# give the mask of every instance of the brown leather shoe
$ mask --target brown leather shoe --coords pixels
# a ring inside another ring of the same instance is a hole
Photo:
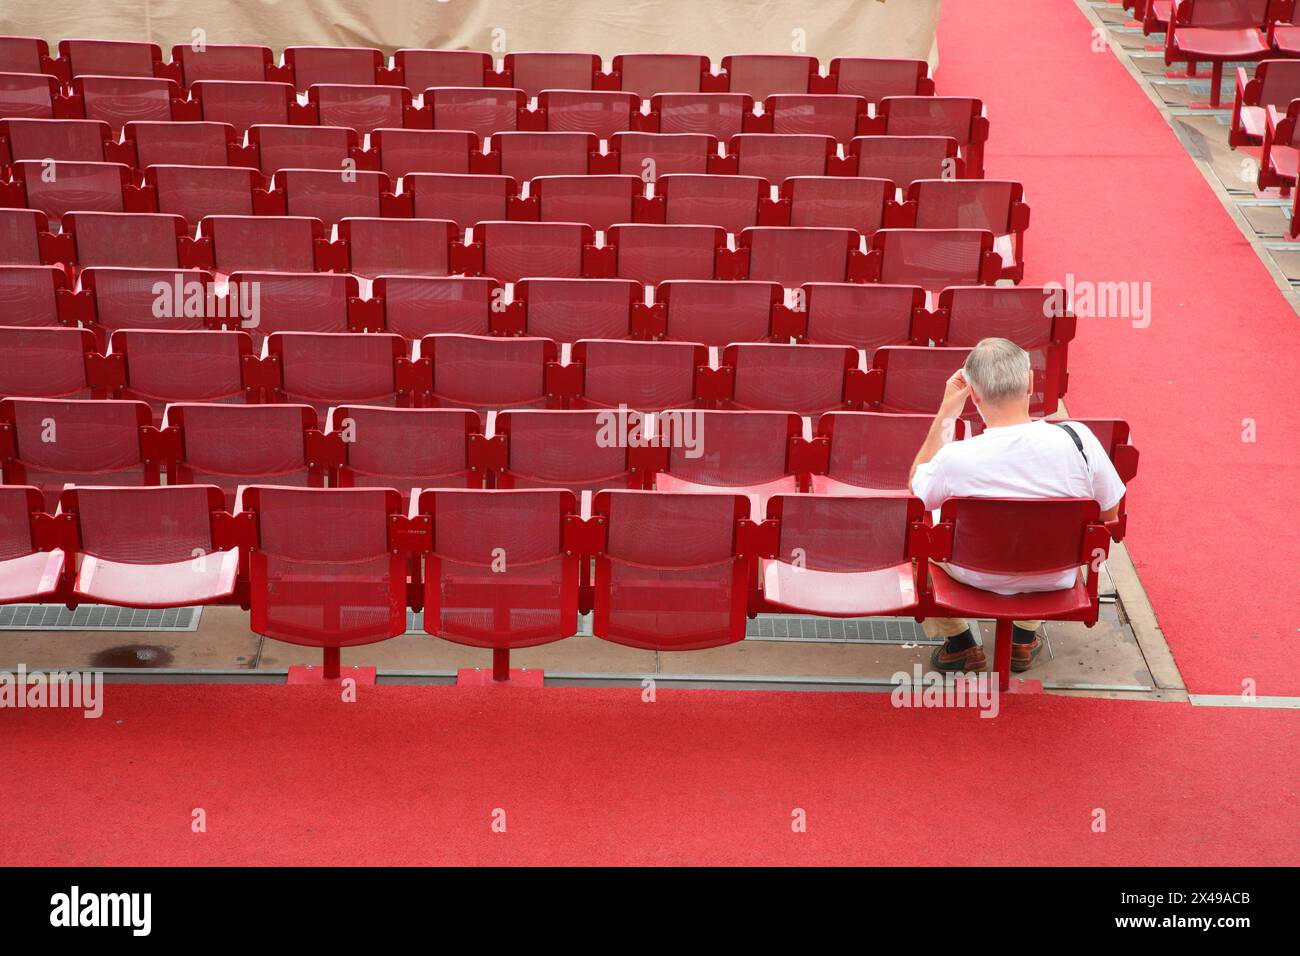
[[[1043,639],[1036,635],[1031,643],[1012,643],[1010,669],[1013,672],[1024,672],[1030,668],[1034,660],[1041,650],[1043,645]]]
[[[944,672],[973,672],[985,670],[987,663],[983,648],[977,645],[961,651],[949,652],[942,645],[935,648],[931,655],[931,664],[936,670]]]

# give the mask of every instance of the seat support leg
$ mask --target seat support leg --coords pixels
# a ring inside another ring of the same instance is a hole
[[[510,678],[510,652],[508,648],[493,648],[493,672],[492,677],[495,682],[508,681]]]
[[[1219,108],[1221,103],[1221,88],[1224,65],[1222,61],[1215,61],[1212,65],[1212,73],[1210,89],[1210,104],[1211,108]]]
[[[325,647],[323,650],[323,678],[327,680],[338,680],[340,676],[341,651],[339,647]]]
[[[1013,622],[1008,619],[1004,620],[1000,619],[995,622],[996,632],[994,658],[994,669],[998,678],[999,692],[1005,692],[1009,689],[1011,652],[1012,648]]]

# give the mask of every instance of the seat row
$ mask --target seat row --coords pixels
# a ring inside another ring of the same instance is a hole
[[[772,93],[835,93],[863,96],[875,101],[889,95],[926,95],[935,91],[925,61],[899,58],[843,57],[832,59],[824,76],[817,58],[805,55],[730,55],[722,59],[720,72],[715,73],[707,56],[687,54],[623,54],[615,57],[608,73],[595,53],[525,52],[505,54],[499,70],[489,53],[459,50],[400,49],[390,61],[379,49],[308,46],[287,47],[279,64],[269,47],[231,44],[179,44],[172,47],[170,62],[164,62],[162,48],[149,42],[84,39],[62,39],[53,57],[43,38],[0,36],[0,72],[46,73],[66,83],[85,75],[168,78],[185,87],[201,81],[283,82],[303,93],[316,84],[398,85],[415,92],[437,86],[474,87],[518,87],[533,96],[548,88],[629,91],[645,97],[664,92],[742,92],[760,99]]]

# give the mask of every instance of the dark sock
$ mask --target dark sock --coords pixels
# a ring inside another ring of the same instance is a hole
[[[1029,630],[1013,625],[1013,643],[1018,644],[1032,644],[1036,637],[1036,631]]]
[[[975,635],[969,627],[959,634],[946,638],[944,648],[945,652],[952,653],[968,650],[976,645]]]

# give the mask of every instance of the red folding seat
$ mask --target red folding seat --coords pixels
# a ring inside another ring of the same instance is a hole
[[[715,262],[719,253],[727,250],[726,231],[717,226],[691,225],[619,224],[611,227],[606,236],[606,247],[612,247],[615,264],[614,275],[652,285],[667,279],[713,279],[716,274]]]
[[[94,330],[101,344],[107,344],[110,334],[119,329],[180,330],[203,330],[215,317],[215,299],[209,301],[209,292],[215,297],[214,277],[207,271],[178,269],[93,266],[83,269],[79,275],[79,289],[76,295],[76,318]]]
[[[164,431],[175,449],[167,465],[167,484],[213,484],[223,489],[227,508],[233,508],[239,487],[247,484],[322,487],[327,465],[320,454],[321,436],[315,411],[308,405],[264,404],[174,403],[167,407]]]
[[[568,397],[573,408],[618,408],[622,406],[641,411],[656,411],[673,408],[693,407],[699,404],[696,386],[697,369],[708,366],[708,347],[697,343],[628,341],[585,339],[572,345],[570,366],[564,366],[564,378],[581,381],[581,388],[573,387]]]
[[[6,444],[0,457],[2,484],[31,485],[41,488],[48,512],[52,512],[65,483],[107,485],[156,485],[159,481],[159,463],[144,446],[144,428],[151,425],[150,409],[143,403],[127,401],[6,398],[0,401],[0,440]]]
[[[749,133],[733,136],[727,143],[728,158],[734,165],[734,172],[744,175],[759,176],[775,183],[793,176],[822,176],[828,173],[829,161],[835,159],[837,154],[836,142],[832,137],[815,135],[764,133]]]
[[[934,415],[940,405],[947,381],[963,364],[971,349],[901,346],[887,346],[877,349],[872,358],[871,371],[865,376],[864,403],[871,410]],[[979,419],[972,402],[968,401],[960,417],[973,422]]]
[[[197,102],[203,120],[230,124],[240,133],[257,124],[280,125],[289,124],[291,113],[297,114],[293,85],[285,83],[221,80],[200,80],[190,88],[191,97]]]
[[[158,45],[146,42],[91,39],[63,39],[58,44],[59,58],[64,61],[71,77],[75,79],[88,74],[94,75],[132,77],[172,77],[179,83],[179,75],[163,63],[161,50]]]
[[[607,139],[615,133],[631,130],[634,118],[640,115],[640,98],[631,92],[557,89],[548,89],[539,94],[538,107],[545,120],[545,130],[556,132],[579,132],[590,133],[601,139]]]
[[[274,189],[283,191],[287,215],[314,218],[328,225],[348,217],[379,217],[384,209],[384,197],[392,195],[393,186],[386,174],[372,171],[351,171],[345,176],[339,171],[316,169],[282,169],[274,175]]]
[[[1225,62],[1262,59],[1271,53],[1270,44],[1261,30],[1273,0],[1179,0],[1169,21],[1165,44],[1165,63],[1187,62],[1190,68],[1200,61],[1211,62],[1210,106],[1217,109],[1220,105],[1223,69]]]
[[[241,166],[154,165],[145,170],[145,184],[152,191],[157,212],[180,216],[188,222],[196,223],[207,216],[222,215],[247,216],[255,214],[254,191],[265,189],[266,179],[257,169]]]
[[[295,89],[304,93],[315,84],[328,84],[373,85],[379,82],[380,71],[385,68],[386,59],[378,49],[313,46],[286,47],[283,54],[283,65],[289,69]]]
[[[478,221],[506,221],[511,207],[511,200],[518,196],[519,187],[514,178],[509,176],[417,172],[404,175],[402,182],[402,194],[411,196],[411,207],[414,217],[449,220],[457,224],[462,231]]]
[[[837,93],[860,96],[875,104],[886,96],[933,95],[935,91],[934,81],[930,79],[927,61],[918,59],[859,57],[836,57],[830,61],[829,74]]]
[[[660,326],[655,331],[657,337],[721,347],[733,342],[769,341],[773,336],[773,320],[783,302],[783,291],[780,285],[769,282],[738,280],[669,280],[659,284],[655,290],[656,303],[660,306]]]
[[[26,207],[41,210],[52,220],[58,220],[66,211],[77,210],[119,212],[126,211],[126,191],[135,181],[130,167],[117,163],[95,162],[61,162],[54,165],[52,177],[44,175],[50,168],[42,161],[25,160],[12,164],[11,169],[14,196],[24,196]]]
[[[597,137],[589,133],[567,132],[506,132],[492,136],[491,151],[499,156],[499,172],[521,182],[542,176],[561,175],[584,175],[600,171],[593,167],[592,156],[600,156]]]
[[[934,334],[937,345],[970,348],[986,337],[999,337],[1011,340],[1029,353],[1034,374],[1033,407],[1042,408],[1045,415],[1053,413],[1066,391],[1068,378],[1067,366],[1068,344],[1075,334],[1076,320],[1057,299],[1061,291],[1043,287],[955,287],[944,290],[939,296],[936,316],[941,324]]]
[[[971,178],[982,178],[984,144],[988,138],[989,124],[982,102],[976,98],[944,96],[900,96],[883,98],[877,105],[875,117],[861,126],[862,133],[897,136],[935,136],[950,137],[956,140],[965,161],[966,174]],[[901,185],[903,180],[893,179]]]
[[[757,225],[771,203],[771,186],[767,180],[756,176],[723,175],[670,174],[661,177],[655,184],[655,197],[662,196],[663,222],[670,224],[695,224],[717,226],[729,233],[738,233],[748,227]]]
[[[660,176],[677,173],[689,173],[702,174],[708,171],[710,157],[718,156],[718,142],[716,137],[700,134],[673,134],[628,132],[614,134],[609,141],[609,153],[616,157],[618,172],[637,176],[646,182],[655,182]]]
[[[471,88],[484,86],[486,77],[493,72],[493,59],[488,53],[474,51],[458,50],[398,49],[394,55],[395,68],[402,73],[403,83],[410,91],[417,92],[436,87],[456,87]]]
[[[1266,110],[1263,146],[1259,163],[1258,186],[1261,191],[1273,187],[1280,187],[1285,196],[1297,182],[1297,171],[1300,166],[1300,102],[1294,99],[1282,114],[1270,106]]]
[[[406,497],[412,489],[483,487],[484,473],[469,457],[470,441],[482,438],[482,425],[476,412],[459,409],[400,408],[342,405],[332,408],[330,415],[330,433],[339,435],[344,460],[337,468],[336,483],[342,487],[394,487]]]
[[[124,140],[128,149],[133,149],[135,156],[134,164],[139,170],[154,165],[222,166],[231,165],[251,165],[240,162],[241,136],[229,123],[204,122],[149,121],[128,123],[124,128]]]
[[[597,492],[592,502],[592,515],[604,519],[604,543],[596,556],[593,628],[595,636],[615,643],[654,650],[677,651],[700,649],[737,642],[744,639],[750,565],[737,551],[737,523],[750,515],[746,497],[737,495],[618,490]]]
[[[553,89],[574,90],[593,90],[602,65],[600,57],[594,54],[558,52],[521,52],[505,54],[504,69],[511,84],[531,97],[535,97],[543,90]]]
[[[1120,478],[1126,485],[1136,477],[1139,456],[1138,449],[1131,444],[1128,422],[1116,419],[1086,419],[1070,418],[1063,421],[1076,422],[1088,428],[1106,451]],[[1117,504],[1117,517],[1105,523],[1113,541],[1122,541],[1125,535],[1127,522],[1126,496]]]
[[[349,300],[359,297],[359,285],[356,276],[340,273],[288,273],[265,271],[241,271],[230,274],[228,295],[253,306],[254,316],[244,315],[245,309],[236,309],[232,303],[226,326],[246,328],[259,344],[262,338],[276,332],[344,333],[349,331]]]
[[[402,634],[407,628],[407,556],[389,537],[396,521],[404,520],[400,495],[392,489],[366,488],[332,489],[257,487],[248,488],[241,501],[244,512],[254,516],[258,545],[250,554],[250,627],[254,632],[287,643],[324,648],[324,678],[339,679],[339,648],[377,642]]]
[[[28,486],[0,486],[0,604],[38,602],[51,597],[56,593],[66,565],[66,552],[61,549],[46,549],[36,541],[34,515],[45,510],[41,490]]]
[[[412,173],[435,173],[466,174],[470,171],[470,155],[481,151],[478,135],[468,131],[382,128],[370,132],[370,147],[377,153],[380,169],[394,180]]]
[[[747,129],[747,117],[752,124],[754,117],[754,99],[742,93],[666,93],[653,96],[650,103],[650,117],[645,121],[650,129],[661,134],[702,134],[724,140]]]
[[[33,74],[48,73],[55,75],[55,63],[50,59],[48,43],[43,39],[34,37],[14,36],[0,36],[0,72]]]
[[[810,93],[810,81],[819,77],[820,66],[816,57],[790,54],[771,55],[753,54],[725,56],[722,61],[722,66],[727,76],[730,91],[749,94],[756,101],[764,101],[769,95],[784,93]]]
[[[79,110],[86,118],[106,122],[116,133],[130,122],[186,120],[198,119],[193,108],[183,100],[183,93],[178,84],[168,79],[145,77],[107,76],[80,76],[73,82],[74,101],[79,103]]]
[[[613,74],[619,78],[619,88],[636,94],[643,98],[649,98],[657,94],[672,92],[699,92],[706,77],[712,78],[710,61],[707,56],[675,53],[618,54],[613,60]]]
[[[166,405],[177,402],[240,403],[256,399],[255,388],[243,386],[244,369],[254,356],[252,338],[244,331],[144,329],[118,329],[111,334],[110,356],[121,363],[123,380],[117,396],[150,404],[156,422],[161,422]]]
[[[901,215],[894,198],[896,194],[895,184],[890,180],[862,177],[826,176],[799,176],[786,179],[781,186],[781,195],[788,205],[788,225],[798,227],[834,227],[852,229],[869,238],[879,229],[891,224]]]
[[[955,138],[944,136],[898,136],[875,135],[855,137],[847,148],[856,161],[856,174],[861,177],[873,177],[889,180],[904,189],[914,180],[939,178],[952,179],[966,177],[966,166],[958,154],[958,144]]]
[[[454,277],[400,276],[382,275],[374,280],[371,296],[383,302],[386,330],[399,334],[410,340],[417,340],[426,335],[450,333],[485,336],[490,334],[495,305],[504,301],[504,289],[496,279],[482,277]]]
[[[91,357],[96,350],[93,333],[86,329],[60,327],[18,326],[0,326],[0,355],[5,355],[5,362],[0,367],[0,396],[19,398],[62,398],[81,399],[101,396],[91,394]]]
[[[637,199],[644,195],[644,183],[637,177],[630,175],[577,175],[573,176],[543,176],[530,181],[530,199],[535,198],[537,203],[530,203],[540,221],[585,223],[597,230],[608,230],[611,225],[633,221]]]
[[[995,240],[994,248],[1003,261],[1003,277],[1018,283],[1024,276],[1024,234],[1029,224],[1029,208],[1024,201],[1023,186],[1017,182],[984,180],[922,180],[913,182],[906,192],[915,227],[926,229],[982,229],[993,233]]]
[[[364,134],[381,127],[403,127],[406,123],[406,116],[411,107],[411,92],[401,86],[314,84],[309,93],[309,103],[315,107],[320,125],[348,127]]]
[[[513,303],[519,303],[518,308],[497,314],[506,320],[497,324],[512,333],[547,338],[560,342],[574,342],[583,338],[623,339],[632,337],[635,306],[643,301],[643,290],[640,284],[628,279],[589,279],[525,278],[514,284]]]
[[[347,217],[338,222],[339,240],[346,244],[349,256],[347,272],[372,279],[381,275],[441,276],[448,275],[452,245],[459,242],[461,232],[455,223],[447,220]]]
[[[161,487],[99,487],[92,485],[66,489],[59,499],[59,519],[75,530],[75,554],[80,562],[71,588],[73,601],[141,608],[169,608],[228,602],[235,595],[241,556],[229,532],[229,518],[220,489],[209,485],[184,485]]]
[[[331,406],[344,403],[381,406],[410,405],[411,396],[398,381],[396,367],[398,362],[409,358],[410,346],[400,335],[386,333],[343,333],[277,332],[267,337],[267,354],[279,365],[280,383],[271,390],[272,401],[313,405],[321,422],[325,421]]]
[[[779,134],[805,134],[830,136],[840,142],[849,143],[857,133],[859,120],[868,114],[868,100],[860,96],[828,94],[775,94],[764,101],[764,126],[771,126],[767,131]]]
[[[82,269],[98,266],[153,269],[174,269],[180,266],[181,249],[190,231],[182,216],[153,213],[72,212],[63,216],[62,233],[70,240],[75,261]]]
[[[1144,36],[1154,33],[1166,33],[1172,14],[1172,8],[1175,0],[1133,0],[1134,14],[1134,19],[1142,22]]]
[[[851,229],[809,227],[773,227],[764,226],[744,229],[737,238],[737,249],[746,251],[748,256],[747,278],[775,282],[788,287],[795,287],[810,282],[864,281],[867,262],[859,250],[860,236]]]
[[[771,609],[823,616],[853,617],[870,616],[914,616],[919,606],[915,559],[925,560],[924,509],[919,498],[894,494],[890,495],[777,495],[767,503],[766,516],[779,527],[774,558],[762,560],[761,577],[764,606]]]
[[[68,285],[67,274],[61,267],[50,265],[0,265],[0,320],[10,326],[39,327],[53,327],[61,324],[59,309],[60,290],[66,290]]]
[[[857,350],[843,346],[760,343],[730,344],[723,353],[722,365],[730,369],[734,384],[730,397],[723,401],[724,408],[792,411],[801,415],[811,415],[845,407],[850,401],[847,386],[849,371],[858,369],[859,359]]]
[[[1248,80],[1245,69],[1240,67],[1236,70],[1236,91],[1229,140],[1230,146],[1259,145],[1264,141],[1267,108],[1271,107],[1284,112],[1291,101],[1300,97],[1300,61],[1285,59],[1261,60],[1257,66],[1253,78]],[[1294,28],[1299,38],[1300,28]],[[1295,52],[1300,55],[1300,43]],[[1285,28],[1275,27],[1275,31]]]
[[[793,468],[790,453],[796,439],[802,439],[803,423],[800,415],[779,411],[708,410],[692,412],[683,417],[664,416],[656,419],[656,440],[667,444],[667,460],[665,469],[653,475],[656,490],[684,492],[723,491],[750,496],[755,504],[761,506],[771,494],[799,492],[798,480]]]
[[[927,603],[935,613],[954,617],[993,618],[997,624],[994,666],[1002,690],[1008,689],[1013,620],[1076,620],[1092,626],[1098,618],[1098,572],[1089,570],[1109,552],[1110,535],[1099,521],[1099,505],[1091,499],[1063,499],[951,498],[943,504],[939,521],[929,536],[929,581]],[[1062,589],[1005,595],[964,584],[942,567],[943,563],[977,574],[1045,574],[1073,572],[1074,585]]]
[[[580,556],[568,548],[567,527],[579,512],[572,492],[549,489],[505,491],[475,490],[429,490],[420,495],[420,510],[431,520],[433,547],[426,560],[424,619],[426,632],[460,644],[494,649],[494,680],[509,680],[509,650],[555,642],[577,633]]]
[[[337,126],[255,125],[248,130],[248,144],[253,149],[258,169],[269,175],[284,169],[344,170],[349,168],[346,161],[355,159],[354,152],[360,145],[355,129]]]
[[[481,255],[481,266],[474,271],[505,281],[513,282],[525,277],[577,278],[586,275],[584,264],[584,251],[594,244],[594,230],[585,224],[573,223],[486,221],[474,225],[472,251],[476,258]],[[611,232],[624,228],[615,226]]]
[[[55,77],[41,74],[0,73],[0,118],[37,118],[50,119],[55,118],[55,103],[60,90],[59,82]]]
[[[803,306],[801,318],[793,329],[796,340],[802,343],[844,345],[864,350],[868,360],[876,348],[886,345],[926,344],[929,340],[925,290],[917,286],[884,284],[824,283],[808,283],[801,287]]]
[[[1300,9],[1296,8],[1293,0],[1277,0],[1276,5],[1270,7],[1266,22],[1267,40],[1271,48],[1280,54],[1287,56],[1300,55]],[[1257,68],[1256,77],[1260,76]]]
[[[527,96],[519,89],[443,87],[424,89],[423,105],[431,110],[432,129],[471,131],[483,140],[502,131],[517,130],[519,113],[527,107]]]
[[[268,69],[274,68],[274,57],[270,48],[261,46],[232,44],[205,44],[197,50],[194,44],[178,44],[173,46],[171,53],[172,61],[180,67],[181,81],[187,88],[198,81],[241,81],[260,82],[266,79]]]
[[[620,432],[609,411],[537,409],[498,412],[494,425],[494,437],[503,436],[504,460],[495,471],[495,483],[497,488],[563,488],[578,493],[606,488],[642,488],[647,476],[642,472],[649,457],[642,435],[633,434],[632,429]]]
[[[0,264],[11,265],[40,265],[43,261],[41,235],[47,235],[48,224],[44,213],[36,210],[9,208],[0,208]]]
[[[324,225],[318,220],[300,217],[236,216],[217,216],[204,218],[199,224],[200,243],[206,242],[208,266],[226,274],[244,270],[287,272],[313,272],[316,268],[317,242],[325,243]]]
[[[107,124],[96,120],[15,118],[0,120],[0,163],[28,160],[35,161],[52,160],[58,162],[93,162],[116,161],[118,155],[106,156],[106,144],[115,140]]]
[[[975,229],[881,229],[872,238],[870,255],[877,261],[875,281],[897,284],[920,285],[928,291],[938,291],[951,285],[992,285],[1003,275],[1004,265],[1001,258],[994,250],[994,237],[990,231]]]
[[[911,467],[927,436],[933,421],[933,415],[854,411],[838,411],[824,414],[817,421],[815,443],[823,446],[824,466],[811,476],[811,491],[820,494],[852,494],[864,491],[910,491],[909,482]],[[961,438],[964,433],[964,423],[957,418],[950,440]]]
[[[428,335],[420,340],[418,359],[429,359],[432,369],[432,392],[425,404],[432,407],[471,408],[485,415],[488,410],[535,407],[547,404],[547,364],[558,362],[559,348],[552,340],[533,337],[491,337],[455,334]]]

